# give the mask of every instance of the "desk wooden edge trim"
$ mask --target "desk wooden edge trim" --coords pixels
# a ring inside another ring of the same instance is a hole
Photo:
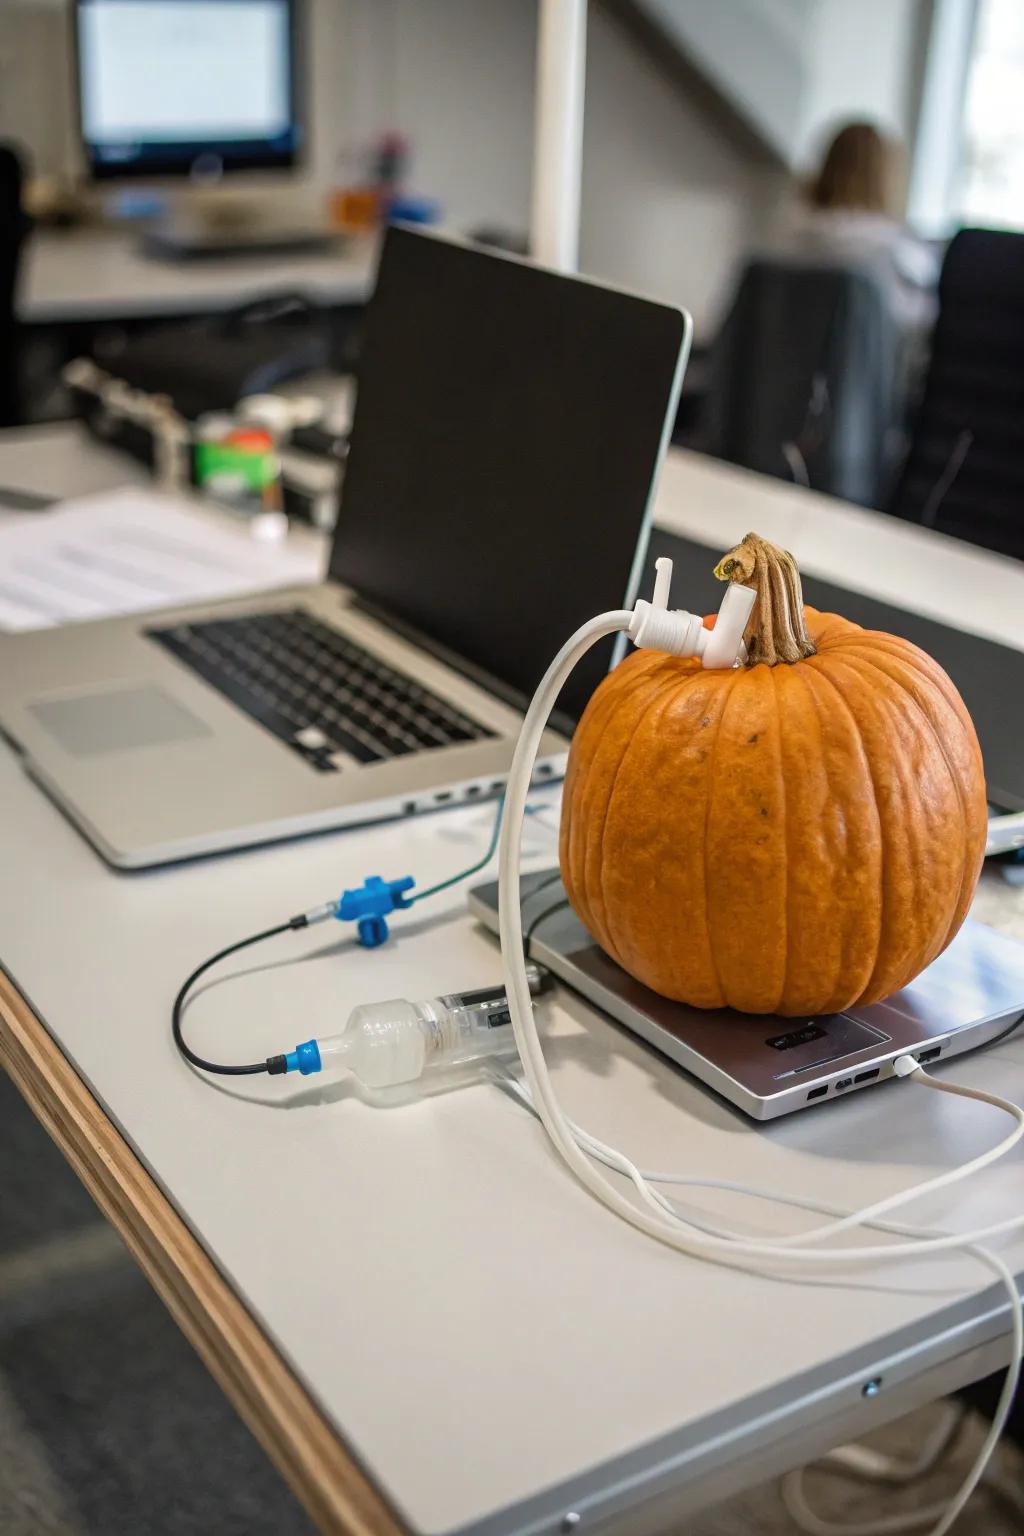
[[[401,1536],[406,1528],[359,1465],[112,1122],[12,981],[0,970],[0,1064],[122,1240],[200,1358],[325,1536]]]

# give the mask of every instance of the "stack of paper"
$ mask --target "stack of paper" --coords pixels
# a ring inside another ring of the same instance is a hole
[[[208,600],[321,579],[325,546],[309,533],[272,543],[260,543],[243,518],[198,508],[194,503],[148,490],[129,488],[64,502],[51,511],[0,516],[0,629],[23,630]]]

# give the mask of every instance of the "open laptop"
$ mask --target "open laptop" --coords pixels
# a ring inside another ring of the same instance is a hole
[[[703,1010],[664,999],[627,974],[600,948],[570,906],[557,869],[523,875],[521,888],[525,952],[598,1008],[754,1119],[764,1121],[842,1098],[892,1077],[895,1058],[909,1054],[925,1065],[991,1043],[1024,1027],[1024,945],[969,919],[947,949],[908,986],[883,1002],[834,1014],[803,1018],[748,1015],[728,1010]],[[494,933],[498,934],[498,886],[490,881],[469,891],[469,910]]]
[[[567,634],[596,612],[631,604],[642,563],[654,486],[675,413],[692,327],[682,311],[430,234],[393,227],[387,234],[365,329],[349,458],[327,582],[316,587],[0,638],[0,725],[36,778],[112,864],[135,868],[424,809],[501,790],[526,701]],[[610,644],[578,669],[543,744],[539,772],[560,773],[573,723],[613,655]]]

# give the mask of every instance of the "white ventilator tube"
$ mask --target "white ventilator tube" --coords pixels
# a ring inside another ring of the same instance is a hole
[[[504,976],[512,1023],[532,1106],[558,1152],[579,1181],[613,1212],[638,1229],[686,1255],[750,1268],[754,1264],[805,1264],[816,1270],[889,1262],[955,1248],[967,1252],[997,1275],[1011,1302],[1012,1357],[992,1425],[972,1469],[932,1531],[932,1536],[945,1536],[980,1480],[1008,1417],[1020,1375],[1024,1338],[1024,1310],[1013,1274],[1003,1260],[978,1242],[1024,1228],[1024,1213],[966,1234],[916,1233],[911,1241],[831,1248],[821,1245],[838,1232],[867,1224],[924,1192],[947,1186],[1004,1156],[1024,1135],[1024,1112],[1010,1101],[932,1078],[909,1055],[896,1063],[897,1074],[934,1090],[979,1099],[1014,1117],[1014,1130],[993,1149],[963,1166],[812,1231],[772,1240],[703,1229],[678,1211],[624,1153],[598,1144],[564,1115],[549,1076],[531,1006],[523,943],[520,867],[520,842],[532,772],[551,710],[570,673],[590,648],[607,635],[625,631],[637,646],[680,656],[700,656],[705,668],[740,665],[742,636],[755,596],[748,588],[729,586],[715,628],[709,632],[695,615],[667,610],[672,562],[659,560],[653,601],[599,615],[576,630],[551,663],[527,710],[510,769],[499,846],[499,926]],[[595,1156],[627,1178],[637,1199],[597,1169]]]

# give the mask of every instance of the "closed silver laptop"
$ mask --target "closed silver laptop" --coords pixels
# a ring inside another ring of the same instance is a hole
[[[557,870],[526,874],[522,880],[523,928],[527,954],[616,1021],[754,1119],[765,1121],[842,1098],[892,1078],[895,1058],[911,1054],[924,1066],[988,1044],[1024,1026],[1024,945],[970,919],[946,950],[908,986],[883,1002],[839,1013],[798,1019],[740,1014],[731,1010],[703,1010],[667,1000],[633,979],[603,952],[570,907]],[[469,910],[492,931],[498,933],[498,886],[489,881],[469,893]]]
[[[679,310],[430,234],[393,227],[386,237],[361,351],[358,396],[340,513],[325,583],[272,595],[0,637],[0,726],[35,777],[113,865],[136,867],[417,811],[500,791],[527,700],[564,637],[593,613],[632,603],[642,561],[655,482],[674,418],[690,335],[690,319]],[[572,724],[612,657],[610,645],[579,670],[543,745],[539,773],[561,772]]]

